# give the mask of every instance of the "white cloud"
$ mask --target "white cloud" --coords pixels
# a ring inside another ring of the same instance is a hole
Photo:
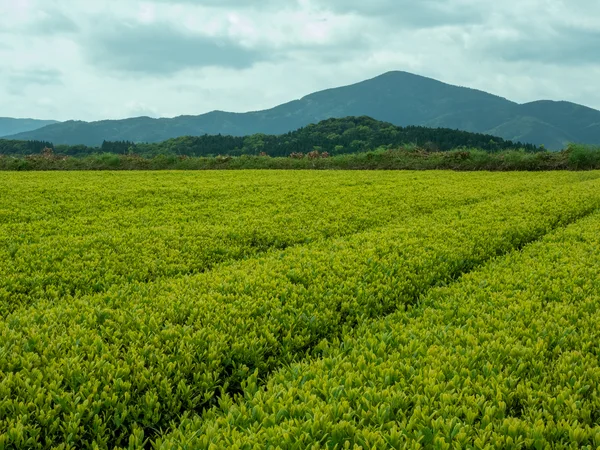
[[[0,69],[0,116],[33,116],[43,118],[90,120],[138,115],[167,116],[203,113],[214,109],[238,111],[265,109],[321,89],[357,82],[390,70],[405,70],[456,84],[478,88],[521,102],[544,98],[569,100],[600,108],[600,94],[595,88],[600,71],[600,61],[595,52],[600,42],[600,3],[590,0],[509,0],[498,2],[479,0],[427,0],[420,2],[404,0],[271,0],[266,2],[235,0],[172,1],[160,0],[100,0],[93,2],[78,0],[0,0],[0,60],[12,62]]]

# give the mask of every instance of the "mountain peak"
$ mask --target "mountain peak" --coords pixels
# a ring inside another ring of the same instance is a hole
[[[432,78],[405,71],[397,70],[392,70],[384,73],[371,79],[399,78],[402,79],[410,78],[423,79],[432,80],[438,82],[440,82]]]

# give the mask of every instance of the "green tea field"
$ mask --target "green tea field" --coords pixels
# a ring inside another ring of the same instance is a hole
[[[180,449],[319,449],[600,448],[600,172],[299,171],[107,172],[0,172],[0,449]]]

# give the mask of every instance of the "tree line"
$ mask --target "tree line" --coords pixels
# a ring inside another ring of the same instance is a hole
[[[54,145],[50,142],[38,141],[14,141],[0,140],[0,154],[9,155],[26,155],[40,153],[45,148],[51,148],[55,154],[78,157],[102,153],[110,153],[119,155],[134,154],[146,157],[153,157],[159,155],[172,155],[192,157],[226,155],[230,156],[253,155],[265,155],[277,157],[316,151],[329,154],[333,156],[367,151],[379,148],[395,148],[405,145],[413,145],[427,151],[447,151],[459,148],[477,148],[490,152],[498,152],[510,149],[522,149],[528,152],[535,152],[542,149],[534,145],[514,142],[490,135],[443,128],[430,128],[418,126],[399,127],[386,122],[381,122],[365,116],[338,119],[332,118],[280,135],[268,135],[260,133],[242,137],[221,135],[184,136],[157,143],[136,143],[129,141],[104,141],[100,147],[91,147],[83,145]]]

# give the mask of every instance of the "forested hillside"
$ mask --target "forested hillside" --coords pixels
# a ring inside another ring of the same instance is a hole
[[[534,151],[538,148],[532,145],[508,141],[489,135],[480,134],[442,128],[411,127],[400,127],[364,116],[339,119],[328,119],[313,125],[309,125],[298,130],[280,135],[256,134],[244,137],[220,135],[188,136],[168,140],[161,143],[137,144],[129,141],[105,142],[99,147],[54,145],[44,141],[0,141],[0,154],[11,155],[23,155],[39,153],[45,148],[53,148],[55,154],[63,154],[69,156],[83,156],[96,153],[137,154],[142,156],[171,155],[194,156],[228,155],[233,156],[266,154],[270,156],[286,156],[314,151],[335,155],[361,152],[383,147],[395,147],[412,144],[431,151],[445,151],[461,147],[477,148],[491,152],[514,148],[523,148],[529,151]]]

